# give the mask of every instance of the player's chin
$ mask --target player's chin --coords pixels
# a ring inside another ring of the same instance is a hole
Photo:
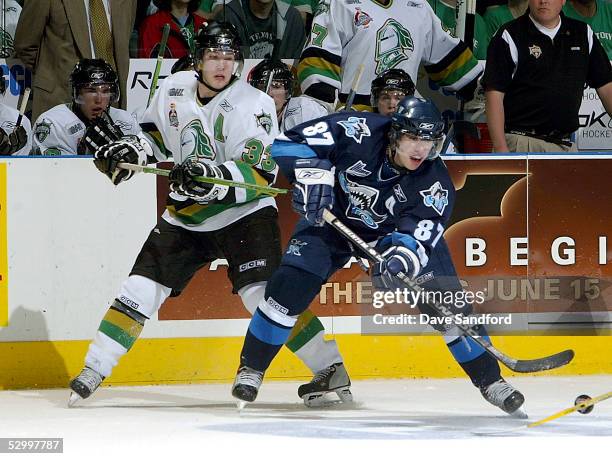
[[[417,157],[408,157],[404,162],[404,167],[409,170],[416,170],[425,161],[426,157],[419,158]]]

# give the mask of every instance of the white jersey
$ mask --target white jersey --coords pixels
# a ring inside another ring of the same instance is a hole
[[[87,126],[71,109],[69,104],[60,104],[41,114],[34,124],[34,150],[36,154],[47,155],[70,155],[85,154],[78,151],[78,145],[85,133]],[[109,114],[115,125],[120,128],[124,135],[137,135],[141,130],[136,120],[126,111],[110,107]]]
[[[15,128],[19,114],[18,110],[3,104],[0,104],[0,128],[4,130],[8,134],[12,132]],[[30,120],[26,116],[22,116],[21,124],[24,128],[27,134],[27,141],[26,145],[15,153],[12,155],[29,155],[32,149],[32,132]]]
[[[335,89],[340,90],[340,100],[344,103],[360,64],[364,64],[364,71],[360,79],[354,104],[358,110],[369,106],[371,82],[389,68],[404,69],[416,83],[420,64],[423,63],[432,81],[450,91],[456,91],[474,80],[483,69],[464,43],[444,30],[439,20],[426,0],[393,0],[387,7],[374,0],[363,1],[347,0],[321,0],[314,17],[310,37],[302,54],[298,71],[302,92],[331,103],[329,95]]]
[[[0,58],[8,58],[12,56],[14,51],[14,38],[17,25],[22,8],[16,0],[1,0],[1,9],[0,32],[2,35],[0,42],[1,46],[0,51]]]
[[[281,116],[282,119],[280,128],[281,132],[287,131],[300,124],[329,114],[326,108],[317,101],[317,100],[307,96],[301,96],[297,97],[292,97],[286,104]]]
[[[172,75],[163,80],[150,106],[142,117],[143,134],[152,145],[156,158],[162,155],[174,157],[174,163],[182,163],[188,158],[196,158],[200,161],[219,166],[225,178],[236,181],[252,183],[266,186],[274,182],[278,169],[270,154],[270,147],[279,130],[273,99],[241,80],[236,80],[226,89],[204,105],[199,100],[197,94],[198,82],[193,71],[184,71]],[[236,187],[230,187],[227,198],[209,204],[197,202],[175,193],[170,194],[167,210],[163,215],[164,219],[172,224],[196,231],[212,231],[220,229],[262,208],[276,205],[272,197]]]

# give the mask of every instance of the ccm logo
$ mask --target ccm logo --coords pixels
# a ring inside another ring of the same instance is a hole
[[[257,259],[259,260],[255,260],[247,262],[239,266],[239,272],[243,272],[254,268],[266,267],[266,260],[264,259]]]

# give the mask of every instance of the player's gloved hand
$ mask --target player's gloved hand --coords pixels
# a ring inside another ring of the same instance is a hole
[[[26,145],[27,141],[27,133],[24,127],[20,125],[10,133],[6,133],[1,127],[0,130],[0,155],[11,155],[16,152],[22,149]]]
[[[333,205],[333,190],[335,178],[334,177],[335,167],[332,166],[331,162],[325,159],[313,158],[299,159],[295,162],[295,174],[296,180],[293,191],[292,202],[294,210],[305,217],[308,222],[315,226],[324,226],[323,213],[324,209],[331,209]]]
[[[78,149],[78,154],[92,154],[100,147],[107,144],[121,139],[124,135],[121,129],[113,123],[109,116],[103,113],[103,115],[98,117],[91,121],[84,135],[79,144]]]
[[[419,247],[417,242],[412,236],[398,232],[394,232],[381,240],[377,246],[380,249],[387,247],[382,254],[384,261],[373,266],[372,273],[372,281],[375,288],[385,290],[403,288],[406,286],[401,279],[398,278],[398,274],[401,273],[412,280],[419,274],[422,266],[422,260],[417,254]]]
[[[127,163],[141,165],[147,165],[147,155],[152,156],[151,148],[145,141],[134,135],[125,136],[120,139],[97,148],[94,153],[94,163],[99,170],[108,176],[112,183],[116,185],[131,178],[135,172],[118,168],[118,163]]]
[[[169,176],[171,191],[195,200],[208,202],[215,199],[223,199],[229,190],[229,186],[201,182],[194,180],[199,177],[224,178],[221,170],[216,166],[200,162],[193,158],[187,160],[181,164],[175,165]]]

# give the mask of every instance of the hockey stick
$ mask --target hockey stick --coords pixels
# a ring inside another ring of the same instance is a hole
[[[362,75],[364,71],[364,64],[360,64],[354,77],[352,84],[351,89],[348,95],[346,104],[345,105],[344,111],[350,111],[354,101],[359,83]]]
[[[523,373],[538,372],[556,368],[567,364],[573,359],[574,354],[573,350],[566,350],[556,354],[538,359],[528,360],[520,360],[507,356],[482,337],[470,326],[459,321],[455,323],[460,330],[469,336],[487,351],[491,355],[510,369],[516,372]],[[323,219],[332,226],[355,246],[363,251],[367,258],[374,262],[383,262],[384,258],[374,249],[370,246],[354,232],[338,219],[334,215],[334,214],[326,208],[323,213]],[[420,292],[424,289],[419,286],[402,273],[400,273],[396,276],[411,289],[416,292]],[[444,317],[455,317],[454,313],[441,303],[436,303],[431,306]]]
[[[21,125],[22,121],[30,95],[31,91],[31,88],[26,88],[22,99],[19,111],[19,113],[15,127],[15,129]]]
[[[247,183],[229,180],[210,177],[195,177],[194,180],[201,183],[218,184],[228,186],[249,189],[273,196],[287,193],[288,189],[270,187]],[[120,163],[116,166],[122,169],[158,175],[168,177],[171,171],[163,169],[127,163]]]
[[[146,107],[148,108],[152,100],[155,93],[160,72],[168,39],[170,30],[170,26],[167,22],[163,28],[162,35],[155,68],[152,82],[149,93],[148,101]]]

